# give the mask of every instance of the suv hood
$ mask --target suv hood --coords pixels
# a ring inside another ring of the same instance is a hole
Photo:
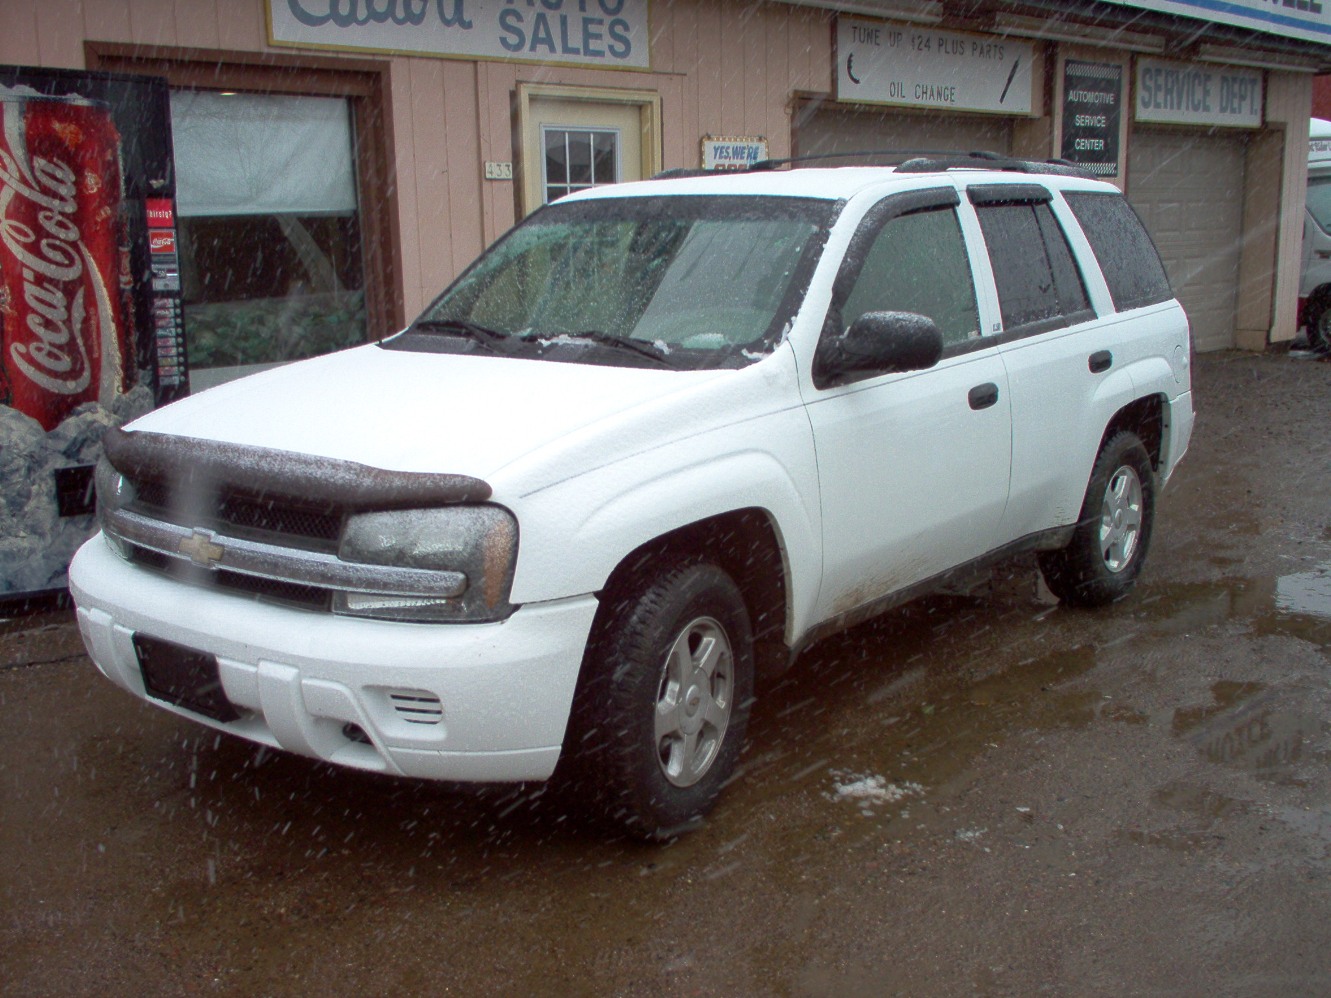
[[[370,345],[264,372],[189,397],[134,421],[126,430],[148,431],[311,454],[395,471],[456,473],[487,479],[510,463],[588,425],[733,373],[729,371],[682,372],[519,359],[389,351]]]

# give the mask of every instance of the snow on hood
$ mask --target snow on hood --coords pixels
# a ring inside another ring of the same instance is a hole
[[[390,470],[457,473],[487,479],[499,468],[584,427],[734,372],[716,371],[683,372],[515,359],[395,351],[366,346],[271,370],[203,392],[144,416],[126,429],[159,432],[324,456]]]

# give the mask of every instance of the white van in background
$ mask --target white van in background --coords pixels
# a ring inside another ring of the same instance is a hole
[[[1310,135],[1308,165],[1309,170],[1302,254],[1302,264],[1299,294],[1299,324],[1305,326],[1309,345],[1318,350],[1331,349],[1331,121],[1313,118],[1310,123]]]

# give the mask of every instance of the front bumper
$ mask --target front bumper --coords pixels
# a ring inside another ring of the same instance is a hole
[[[96,666],[109,679],[143,699],[195,721],[273,747],[359,769],[440,780],[511,781],[547,779],[558,759],[582,657],[598,601],[591,595],[521,607],[505,621],[489,624],[410,624],[360,619],[257,603],[244,597],[186,585],[129,564],[114,554],[99,533],[80,549],[70,566],[69,579],[83,639]],[[216,656],[225,694],[242,717],[223,723],[152,697],[145,688],[133,640],[138,633]]]

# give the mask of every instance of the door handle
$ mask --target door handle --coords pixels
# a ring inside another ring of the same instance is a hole
[[[969,405],[974,410],[981,410],[992,406],[997,403],[999,396],[999,390],[997,385],[993,383],[985,383],[972,388],[968,394]]]
[[[1111,367],[1113,362],[1112,352],[1105,350],[1091,354],[1089,358],[1088,365],[1091,373],[1101,373]]]

